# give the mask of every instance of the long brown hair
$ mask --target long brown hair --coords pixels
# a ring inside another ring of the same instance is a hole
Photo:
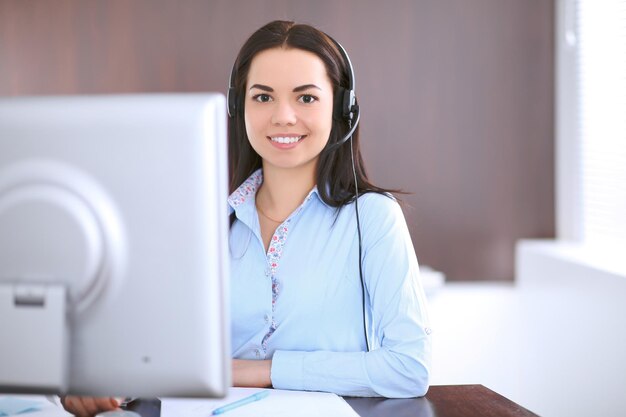
[[[274,21],[267,24],[252,34],[242,47],[235,62],[233,69],[234,76],[231,82],[235,92],[236,110],[229,120],[229,154],[230,188],[231,194],[240,185],[256,170],[262,167],[262,159],[251,146],[248,139],[244,119],[245,91],[250,64],[255,55],[262,51],[278,47],[299,49],[315,53],[323,62],[335,93],[339,86],[349,89],[349,77],[347,64],[332,39],[324,33],[311,26],[287,21]],[[339,121],[334,118],[328,143],[321,153],[317,167],[316,182],[320,196],[324,202],[331,206],[339,208],[353,201],[355,197],[355,182],[351,162],[351,150],[349,141],[329,151],[332,145],[340,141],[349,130],[347,121]],[[359,146],[359,126],[352,135],[355,168],[359,194],[374,192],[387,194],[394,190],[387,190],[375,186],[368,181]]]

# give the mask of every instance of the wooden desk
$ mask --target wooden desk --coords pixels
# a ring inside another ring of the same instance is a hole
[[[492,417],[526,417],[538,416],[510,400],[481,385],[455,385],[453,386],[431,386],[426,396],[422,398],[400,399],[366,398],[344,397],[353,409],[362,417]]]
[[[362,417],[531,417],[538,416],[510,400],[481,385],[452,385],[450,386],[431,386],[426,396],[421,398],[399,399],[343,397],[347,403]],[[147,399],[137,401],[139,408],[133,408],[144,417],[160,417],[160,400],[158,407],[148,403]]]

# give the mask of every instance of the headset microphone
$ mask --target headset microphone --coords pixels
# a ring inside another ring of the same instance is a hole
[[[358,125],[360,120],[360,113],[358,104],[353,106],[354,110],[355,108],[354,112],[356,115],[356,119],[353,124],[351,120],[348,121],[350,129],[342,138],[335,143],[327,146],[326,151],[331,151],[336,149],[352,138],[352,136]]]

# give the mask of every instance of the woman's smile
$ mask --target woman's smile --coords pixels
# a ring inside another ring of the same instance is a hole
[[[279,149],[291,149],[297,146],[301,141],[305,139],[307,135],[286,135],[280,134],[282,135],[273,135],[267,137],[274,146]]]

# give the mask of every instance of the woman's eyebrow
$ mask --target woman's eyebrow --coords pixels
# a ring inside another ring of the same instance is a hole
[[[273,92],[274,91],[271,87],[259,84],[255,84],[250,87],[250,90],[255,89],[253,88],[259,89],[263,91],[269,92]]]
[[[322,90],[322,89],[314,84],[306,84],[294,88],[292,91],[295,92],[300,92],[313,88],[320,90]],[[250,90],[255,89],[259,89],[263,91],[269,92],[273,92],[275,90],[274,89],[268,86],[260,84],[255,84],[250,87]]]
[[[307,90],[313,88],[320,90],[322,90],[322,89],[314,84],[305,84],[307,85],[302,85],[297,87],[293,89],[293,92],[299,92]]]

